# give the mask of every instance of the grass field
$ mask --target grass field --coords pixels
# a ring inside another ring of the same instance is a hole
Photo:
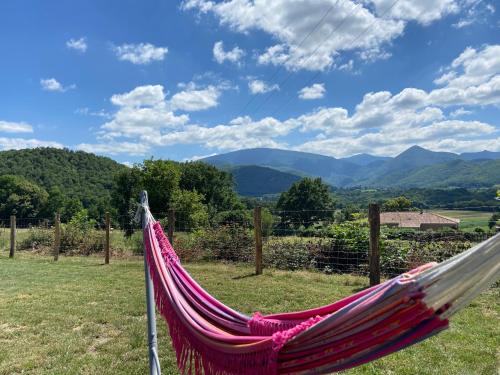
[[[146,374],[147,368],[146,324],[142,259],[113,260],[111,265],[105,267],[98,258],[62,257],[58,263],[52,262],[50,258],[19,253],[14,260],[7,258],[5,252],[0,255],[0,374]],[[380,360],[350,371],[351,374],[496,374],[500,365],[500,318],[499,288],[492,288],[483,294],[469,307],[456,316],[449,330],[434,338]],[[186,267],[209,291],[226,303],[246,313],[258,310],[264,313],[302,309],[329,302],[352,293],[366,286],[366,279],[347,275],[327,275],[305,272],[286,272],[267,270],[263,276],[251,277],[251,267],[217,264],[190,264]],[[165,326],[159,319],[159,343],[163,374],[176,374],[175,358],[170,346]]]
[[[492,212],[471,211],[461,210],[431,210],[430,212],[446,216],[457,219],[460,219],[460,223],[459,228],[465,231],[471,231],[475,228],[479,227],[485,230],[489,230],[488,226],[488,222],[492,215]]]

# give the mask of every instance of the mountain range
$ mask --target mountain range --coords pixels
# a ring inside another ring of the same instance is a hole
[[[235,178],[238,192],[243,195],[251,195],[274,194],[288,184],[290,185],[300,177],[320,177],[327,183],[337,187],[353,187],[357,186],[376,187],[397,187],[401,188],[420,187],[442,188],[451,187],[490,187],[500,183],[500,152],[481,151],[483,152],[457,154],[449,152],[436,152],[417,146],[413,146],[393,158],[366,154],[360,154],[345,158],[337,158],[310,153],[264,148],[246,149],[208,157],[201,160],[232,172]],[[262,174],[264,169],[248,168],[251,166],[265,168],[265,178]],[[257,189],[252,188],[258,181],[260,185]]]

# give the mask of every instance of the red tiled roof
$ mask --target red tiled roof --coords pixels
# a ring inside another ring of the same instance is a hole
[[[459,225],[460,220],[436,214],[425,212],[384,212],[380,214],[381,225],[385,225],[392,224],[401,227],[416,228],[420,228],[421,224],[444,225],[450,226],[453,225]]]

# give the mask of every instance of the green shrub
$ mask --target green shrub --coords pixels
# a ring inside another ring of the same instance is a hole
[[[204,230],[197,231],[191,243],[197,254],[202,254],[203,260],[223,260],[237,262],[244,262],[251,261],[254,257],[254,251],[253,232],[246,227],[239,225],[222,225],[217,227]]]
[[[434,242],[429,242],[425,243],[419,242],[414,242],[410,243],[410,249],[408,252],[407,257],[408,269],[412,269],[423,264],[431,262],[441,262],[470,248],[473,244],[468,241],[436,241]]]
[[[382,274],[388,277],[394,277],[409,270],[410,264],[409,266],[408,254],[411,248],[409,241],[397,240],[387,240],[381,241],[380,254],[380,266]]]
[[[104,231],[101,231],[93,229],[83,230],[76,226],[70,224],[61,225],[61,245],[60,249],[61,253],[83,255],[89,255],[95,253],[102,252],[104,249],[105,235]]]
[[[312,255],[310,249],[310,241],[305,240],[297,237],[298,238],[277,238],[271,239],[264,244],[263,249],[263,265],[285,270],[294,270],[311,268],[312,264]]]
[[[52,230],[35,227],[30,227],[28,232],[22,240],[18,243],[19,249],[24,250],[39,250],[45,248],[51,248],[54,243],[54,234]]]

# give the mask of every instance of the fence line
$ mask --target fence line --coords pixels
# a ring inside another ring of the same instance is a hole
[[[231,211],[214,214],[216,218],[194,217],[191,212],[170,210],[163,214],[155,214],[173,243],[182,261],[236,262],[254,264],[257,275],[267,267],[289,270],[309,269],[327,273],[352,273],[370,277],[371,283],[376,283],[382,276],[394,276],[424,263],[443,260],[458,253],[487,238],[488,234],[467,233],[456,231],[409,231],[373,226],[373,219],[355,223],[349,221],[338,225],[335,216],[335,210],[278,211],[256,208],[253,213],[249,210]],[[55,261],[59,253],[66,255],[77,254],[88,255],[94,253],[103,254],[105,264],[110,261],[110,256],[142,252],[142,239],[139,225],[132,221],[131,214],[112,218],[108,215],[86,228],[84,224],[61,224],[57,236],[58,218],[26,218],[16,219],[14,227],[8,219],[0,219],[0,249],[28,250],[53,254]],[[12,228],[15,240],[10,239]]]

